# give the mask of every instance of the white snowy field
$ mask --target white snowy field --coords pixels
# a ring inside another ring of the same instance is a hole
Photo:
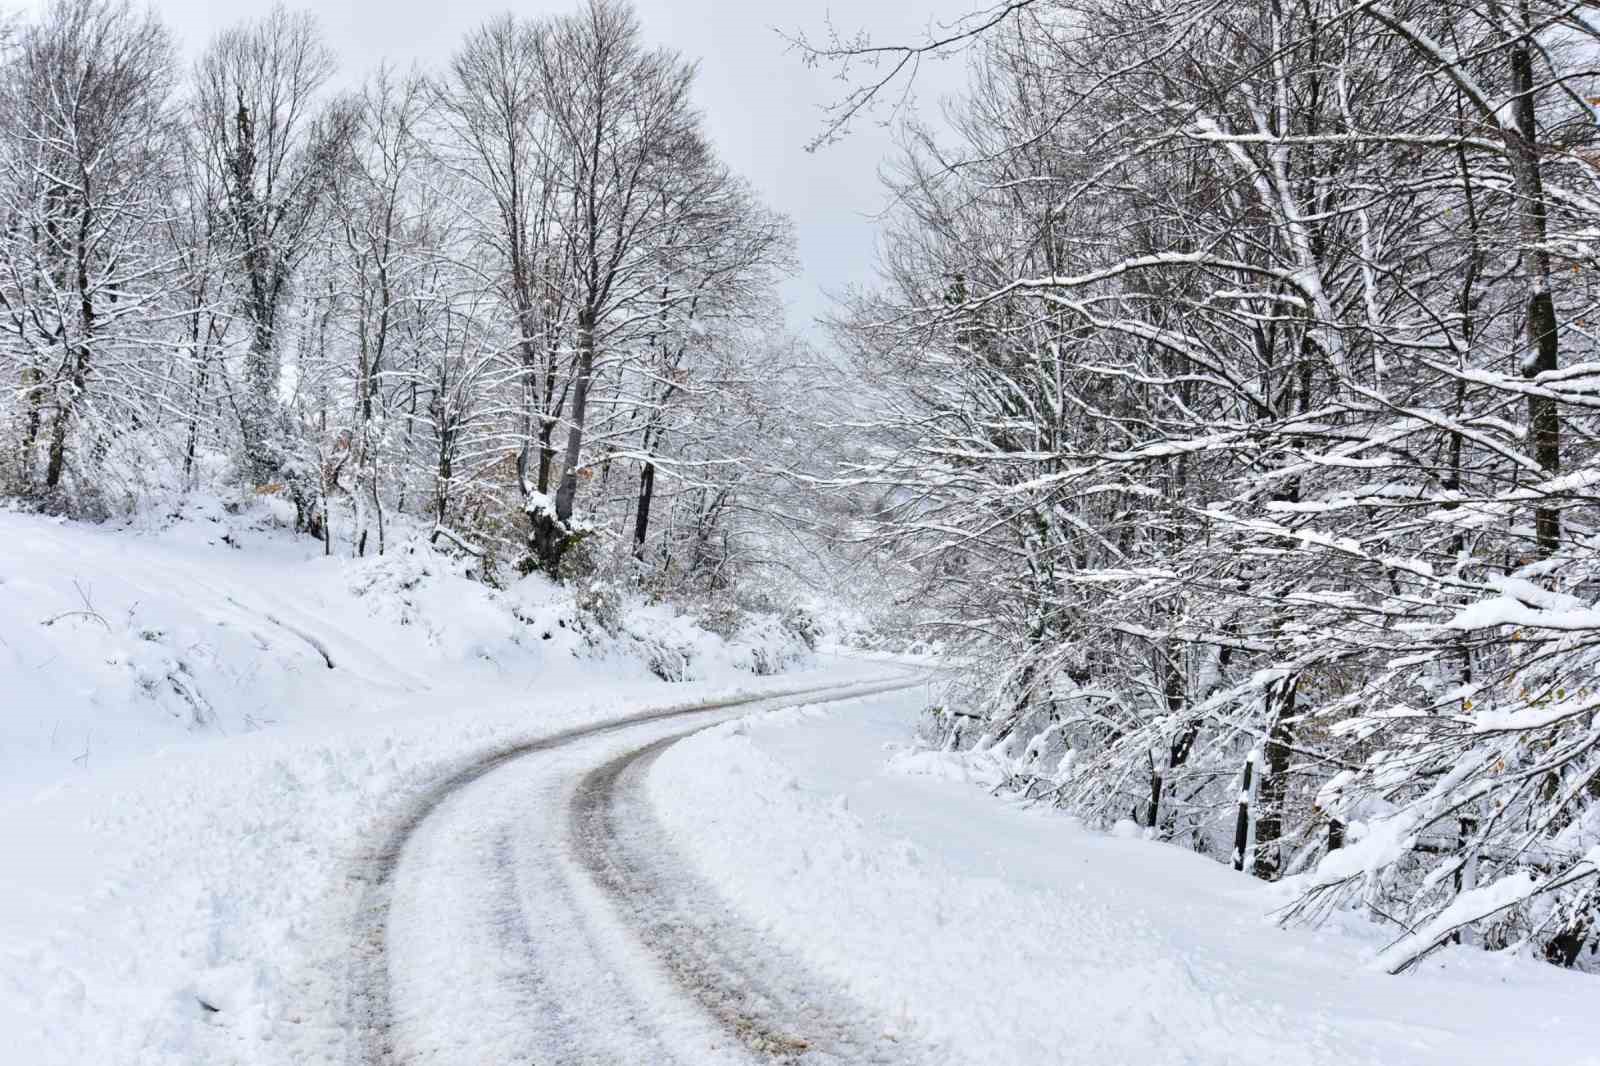
[[[1385,940],[1377,929],[1316,933],[1273,926],[1273,889],[1199,856],[1163,844],[1090,832],[1055,812],[1000,802],[962,778],[959,762],[911,748],[914,718],[926,701],[914,693],[733,721],[678,743],[657,760],[648,787],[668,833],[695,868],[780,950],[840,985],[904,1039],[935,1049],[938,1061],[999,1066],[1148,1066],[1251,1063],[1497,1066],[1527,1062],[1600,1063],[1600,1022],[1594,977],[1463,949],[1440,953],[1409,977],[1389,977],[1367,965]]]
[[[318,543],[286,537],[267,516],[202,501],[188,515],[143,529],[95,527],[0,512],[0,999],[0,1064],[300,1063],[341,1060],[350,928],[360,862],[396,808],[467,758],[574,726],[727,695],[795,689],[882,668],[833,663],[818,671],[771,632],[720,638],[664,607],[632,606],[615,633],[597,633],[558,591],[534,579],[497,594],[455,572],[455,563],[416,544],[377,560],[322,559]],[[754,677],[757,657],[788,658],[789,673]],[[668,684],[651,672],[661,654],[682,683]]]

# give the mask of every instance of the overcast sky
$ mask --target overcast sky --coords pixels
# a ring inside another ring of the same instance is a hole
[[[772,205],[795,221],[804,273],[786,288],[791,326],[802,330],[829,305],[823,292],[870,279],[874,254],[872,217],[884,205],[876,169],[892,145],[886,131],[874,123],[859,123],[847,140],[808,154],[804,146],[822,127],[820,107],[838,97],[841,87],[829,69],[808,69],[774,29],[822,36],[829,10],[823,0],[635,0],[648,42],[675,48],[700,64],[696,95],[711,133],[728,163],[754,183]],[[403,67],[415,62],[436,69],[453,51],[465,32],[490,16],[508,10],[528,16],[575,9],[577,0],[523,0],[515,6],[491,0],[354,0],[301,4],[316,12],[341,60],[343,81],[354,82],[385,57]],[[857,0],[832,11],[842,34],[865,28],[882,41],[919,40],[933,18],[948,18],[979,4],[956,0]],[[193,57],[218,30],[266,11],[272,0],[154,0]],[[921,109],[935,110],[940,87],[960,83],[958,62],[930,67],[916,90]]]

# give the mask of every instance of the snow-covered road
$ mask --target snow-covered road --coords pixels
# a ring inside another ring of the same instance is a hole
[[[919,683],[914,673],[884,669],[884,678],[752,701],[723,701],[581,728],[491,754],[419,795],[371,861],[364,905],[358,910],[350,985],[358,1061],[369,1064],[560,1062],[747,1063],[754,1061],[920,1062],[835,990],[818,987],[764,947],[698,879],[669,860],[638,781],[663,743],[739,714],[856,697]]]

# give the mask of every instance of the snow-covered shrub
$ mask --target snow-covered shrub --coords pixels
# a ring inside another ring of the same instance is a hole
[[[461,591],[473,593],[466,573],[469,564],[453,553],[442,550],[423,538],[413,537],[396,546],[384,555],[352,563],[349,569],[348,586],[352,595],[365,600],[374,614],[402,626],[423,625],[449,625],[449,616],[436,617],[434,611],[438,604],[428,602],[429,585],[437,585],[440,579],[454,579]]]
[[[810,607],[799,604],[793,604],[783,610],[782,617],[784,626],[799,636],[808,649],[815,651],[820,643],[825,632],[823,622]]]
[[[788,614],[757,612],[746,612],[728,640],[734,647],[745,649],[745,657],[734,660],[756,675],[777,674],[796,667],[807,660],[814,649],[813,635],[796,624],[794,617]]]
[[[588,617],[603,632],[614,634],[622,630],[630,596],[619,581],[614,578],[591,574],[575,582],[573,586],[573,601],[577,610]]]

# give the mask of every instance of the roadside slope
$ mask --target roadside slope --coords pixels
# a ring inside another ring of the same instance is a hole
[[[158,751],[289,726],[340,727],[434,693],[441,700],[475,703],[471,692],[596,684],[725,679],[801,666],[809,655],[798,634],[756,617],[727,638],[668,606],[617,595],[603,615],[580,604],[573,591],[532,576],[495,590],[469,577],[473,561],[436,550],[422,538],[393,536],[388,554],[357,559],[323,557],[321,543],[281,529],[264,503],[233,506],[203,496],[146,528],[91,525],[0,511],[0,773],[0,809],[42,787]]]

